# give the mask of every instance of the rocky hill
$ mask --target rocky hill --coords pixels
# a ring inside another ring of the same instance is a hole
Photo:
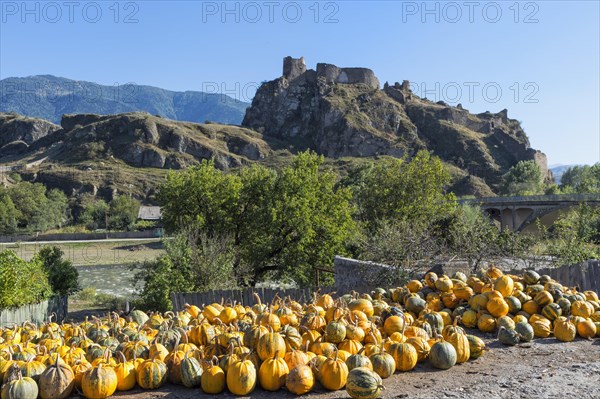
[[[139,111],[143,111],[156,115],[175,120],[198,122],[210,121],[229,124],[239,124],[249,104],[232,98],[226,95],[193,91],[177,92],[161,89],[156,87],[132,84],[132,83],[110,86],[101,85],[91,82],[79,81],[48,75],[40,75],[21,78],[9,78],[0,80],[0,112],[14,112],[23,115],[45,119],[59,124],[63,114],[90,113],[105,115]]]
[[[184,168],[198,163],[203,159],[214,159],[217,166],[222,169],[237,167],[263,160],[271,154],[275,141],[269,145],[258,132],[237,126],[217,124],[200,124],[175,121],[139,112],[114,115],[80,114],[64,115],[59,126],[41,119],[25,117],[13,113],[0,114],[0,164],[5,165],[3,171],[16,170],[29,180],[40,181],[51,187],[58,187],[70,194],[100,191],[110,197],[112,191],[130,192],[141,198],[148,197],[167,170]]]
[[[544,174],[548,175],[546,156],[539,151],[532,149],[525,133],[517,120],[508,118],[507,110],[494,113],[473,114],[459,105],[454,107],[442,102],[435,103],[411,93],[408,80],[391,85],[386,82],[382,89],[372,70],[362,68],[339,68],[333,65],[318,63],[316,70],[307,69],[303,58],[296,59],[285,57],[282,76],[261,86],[245,116],[242,125],[264,134],[292,144],[299,148],[311,148],[331,158],[347,157],[400,156],[406,153],[410,155],[421,149],[426,149],[437,155],[451,167],[456,179],[455,189],[460,194],[488,195],[495,191],[502,175],[520,160],[536,160]]]
[[[128,192],[145,199],[151,198],[156,186],[167,170],[184,168],[213,157],[218,167],[225,169],[260,162],[273,166],[288,162],[290,154],[299,150],[312,149],[326,156],[330,164],[339,169],[345,169],[368,158],[410,155],[421,149],[429,150],[444,161],[454,178],[452,189],[457,195],[491,196],[496,192],[502,175],[520,160],[535,160],[548,177],[545,154],[531,148],[527,137],[517,120],[509,118],[506,110],[473,114],[459,105],[454,107],[441,102],[433,103],[412,93],[408,82],[381,85],[374,73],[366,68],[341,68],[328,64],[318,64],[316,70],[307,69],[303,60],[285,57],[282,77],[262,84],[240,126],[209,123],[203,124],[176,121],[141,112],[106,115],[82,113],[64,115],[58,125],[45,120],[21,116],[13,113],[0,114],[0,162],[5,170],[18,168],[25,178],[42,182],[74,194],[88,191],[108,196],[116,191]]]

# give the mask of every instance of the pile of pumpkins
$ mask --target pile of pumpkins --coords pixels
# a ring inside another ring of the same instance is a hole
[[[208,394],[218,394],[226,390],[236,395],[248,395],[258,386],[269,391],[287,390],[298,395],[308,393],[318,385],[325,390],[345,389],[352,398],[371,399],[381,395],[384,380],[397,372],[409,372],[421,361],[439,369],[447,369],[483,355],[486,348],[483,340],[464,329],[474,327],[486,333],[494,333],[503,344],[511,345],[553,335],[561,341],[573,341],[577,335],[590,339],[600,334],[600,309],[597,293],[590,291],[580,293],[533,271],[525,271],[522,276],[508,275],[493,267],[478,277],[457,273],[451,277],[428,272],[422,280],[411,280],[404,286],[389,290],[377,289],[370,294],[353,293],[334,299],[333,295],[316,293],[311,303],[301,304],[291,298],[277,298],[265,305],[257,295],[253,306],[224,302],[201,306],[187,305],[183,311],[149,314],[134,309],[127,317],[113,314],[79,323],[58,323],[51,321],[38,327],[30,323],[0,330],[0,378],[3,382],[1,399],[68,398],[75,390],[87,398],[106,398],[118,391],[126,391],[138,386],[143,389],[157,389],[167,382],[201,390]]]

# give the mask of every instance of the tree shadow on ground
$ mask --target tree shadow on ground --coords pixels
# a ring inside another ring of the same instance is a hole
[[[132,251],[145,250],[143,249],[159,250],[164,248],[164,246],[163,242],[159,241],[154,241],[154,242],[135,244],[126,245],[120,246],[113,248],[116,250]]]

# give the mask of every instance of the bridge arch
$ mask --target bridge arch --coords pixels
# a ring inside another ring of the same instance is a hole
[[[538,220],[546,227],[551,226],[558,218],[562,214],[571,208],[584,204],[595,206],[600,206],[600,195],[594,194],[578,194],[574,195],[555,195],[533,196],[507,197],[494,197],[462,200],[458,201],[465,204],[478,205],[496,222],[501,230],[508,229],[512,231],[523,231],[535,233],[539,230],[534,222]]]

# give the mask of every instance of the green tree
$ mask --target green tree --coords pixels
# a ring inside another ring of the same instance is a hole
[[[269,276],[284,280],[291,280],[301,285],[311,284],[315,266],[325,266],[331,264],[334,255],[345,251],[344,245],[355,226],[351,216],[350,191],[344,188],[336,188],[336,176],[332,171],[321,170],[324,158],[309,152],[298,154],[292,164],[278,172],[259,166],[246,168],[235,174],[223,172],[215,168],[213,161],[206,161],[197,167],[176,173],[170,173],[160,190],[158,197],[163,209],[163,219],[168,230],[174,232],[187,232],[191,247],[201,248],[199,237],[205,237],[210,240],[230,240],[234,268],[238,285],[253,285]]]
[[[51,189],[46,193],[47,199],[47,207],[45,211],[47,222],[47,228],[61,227],[67,219],[68,203],[66,195],[61,191],[57,189]]]
[[[59,247],[53,246],[44,246],[36,255],[35,259],[41,262],[46,273],[53,292],[57,295],[64,296],[68,296],[77,292],[81,289],[78,282],[78,271],[69,260],[63,258],[64,253]]]
[[[162,207],[162,217],[165,228],[170,232],[175,232],[191,226],[203,230],[208,234],[228,234],[235,229],[239,195],[241,184],[239,176],[224,173],[216,168],[213,160],[203,160],[200,165],[178,172],[173,171],[169,172],[166,181],[160,188],[157,198]]]
[[[85,205],[83,212],[79,216],[78,223],[83,224],[89,229],[92,230],[106,228],[106,221],[108,217],[109,209],[109,205],[105,201],[100,199],[89,202]]]
[[[520,161],[512,167],[509,170],[503,177],[501,190],[502,194],[511,196],[532,195],[544,194],[544,180],[540,168],[532,159],[528,161]]]
[[[454,195],[445,192],[446,185],[450,183],[451,178],[440,159],[430,154],[426,151],[419,151],[412,160],[392,158],[387,158],[375,163],[368,164],[353,172],[344,184],[351,186],[358,212],[357,217],[364,225],[369,232],[374,232],[383,222],[393,224],[399,221],[409,221],[413,223],[427,223],[438,216],[452,211],[456,204]]]
[[[21,182],[5,190],[18,212],[10,214],[16,217],[17,229],[27,232],[40,231],[45,231],[51,228],[60,227],[67,219],[68,202],[64,193],[59,190],[54,189],[47,191],[45,186],[40,183]]]
[[[323,267],[331,264],[335,255],[346,253],[345,244],[354,231],[356,226],[352,218],[351,191],[345,188],[336,188],[336,175],[330,170],[321,170],[325,158],[310,151],[298,154],[292,164],[275,174],[258,167],[242,174],[243,188],[241,195],[242,203],[245,204],[239,241],[242,261],[248,264],[253,272],[251,284],[255,284],[269,274],[278,279],[293,281],[302,286],[307,286],[314,280],[315,272],[314,266]]]
[[[0,309],[16,307],[32,303],[37,303],[51,296],[52,290],[41,262],[35,258],[28,262],[20,258],[11,250],[0,251]]]
[[[568,193],[600,193],[600,163],[597,163],[591,166],[587,165],[581,166],[575,166],[566,170],[562,176],[560,186],[562,191]]]
[[[136,222],[140,204],[137,200],[131,197],[123,195],[119,195],[112,199],[109,204],[108,217],[108,228],[115,230],[131,230]]]
[[[9,194],[13,203],[19,212],[19,217],[17,221],[18,228],[28,232],[35,231],[44,231],[49,227],[48,219],[45,213],[48,203],[45,186],[39,183],[21,182],[9,189]]]
[[[0,187],[0,234],[5,234],[7,235],[16,233],[18,221],[20,217],[20,214],[18,210],[15,206],[8,192],[4,187]]]
[[[556,258],[557,263],[562,264],[574,264],[579,263],[588,259],[597,259],[600,254],[597,247],[600,242],[600,208],[583,204],[582,205],[559,217],[548,232],[548,252]]]

